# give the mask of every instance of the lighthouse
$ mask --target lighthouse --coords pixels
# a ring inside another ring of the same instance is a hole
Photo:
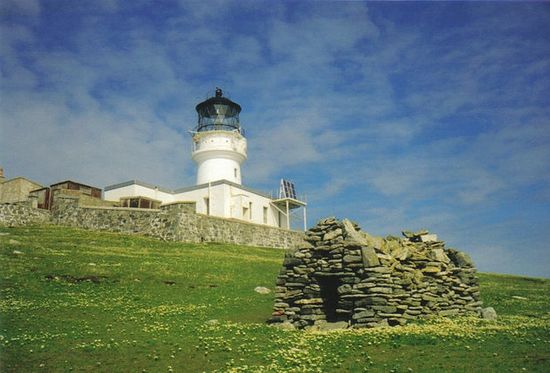
[[[222,90],[217,88],[214,96],[196,105],[196,110],[198,114],[198,122],[192,137],[193,145],[192,158],[197,165],[197,173],[196,184],[200,185],[221,180],[225,180],[242,185],[241,164],[247,157],[247,142],[240,125],[239,116],[241,109],[240,105],[223,96]]]
[[[177,203],[192,203],[197,214],[241,221],[285,229],[292,229],[292,220],[296,218],[303,221],[305,231],[307,224],[305,197],[300,198],[296,193],[294,184],[287,180],[281,180],[278,194],[262,192],[242,184],[241,165],[247,158],[247,140],[241,127],[239,117],[242,107],[225,96],[221,89],[216,87],[215,95],[199,103],[195,107],[198,117],[198,121],[191,131],[192,137],[191,157],[197,166],[196,184],[172,190],[137,180],[133,180],[105,187],[104,196],[106,200],[116,202],[125,207],[149,208],[156,206]],[[302,218],[297,214],[300,210],[304,213]],[[216,224],[221,224],[221,220],[215,220]]]

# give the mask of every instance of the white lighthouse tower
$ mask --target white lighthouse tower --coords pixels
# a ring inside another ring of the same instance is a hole
[[[214,96],[198,104],[196,108],[198,115],[198,124],[193,133],[193,147],[192,158],[197,164],[197,185],[209,183],[220,180],[226,180],[240,185],[242,181],[240,164],[247,158],[247,141],[240,126],[239,115],[241,108],[238,104],[224,97],[221,89],[217,88]]]
[[[197,166],[196,185],[171,190],[137,180],[133,180],[105,187],[104,194],[106,200],[117,202],[123,207],[157,208],[162,204],[181,203],[195,203],[195,212],[207,216],[245,221],[250,223],[291,230],[293,217],[300,218],[296,213],[303,210],[304,231],[307,225],[305,198],[301,198],[296,195],[294,184],[286,180],[282,180],[278,196],[258,191],[242,184],[241,165],[247,158],[247,141],[240,125],[239,116],[241,109],[240,105],[223,96],[222,90],[217,88],[214,95],[195,106],[198,116],[198,122],[192,132],[192,144],[191,155]]]

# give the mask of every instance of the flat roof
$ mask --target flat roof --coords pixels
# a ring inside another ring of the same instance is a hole
[[[173,194],[173,191],[169,189],[161,187],[138,180],[130,180],[128,181],[111,185],[104,187],[104,191],[107,191],[124,187],[132,185],[137,185],[148,188],[152,189],[156,189],[163,192]]]
[[[151,189],[156,189],[163,192],[171,194],[178,194],[201,189],[206,188],[210,185],[211,186],[215,186],[223,184],[229,185],[237,188],[268,198],[272,196],[264,192],[258,191],[248,187],[223,179],[208,183],[197,185],[188,187],[184,187],[172,190],[137,180],[132,180],[125,182],[107,186],[104,189],[104,191],[108,191],[125,187],[127,186],[136,185]]]
[[[211,186],[215,186],[224,184],[228,185],[259,195],[268,198],[272,196],[264,192],[260,191],[238,184],[224,179],[218,180],[210,183],[206,183],[189,187],[179,188],[174,191],[175,194],[177,194],[200,189],[206,188],[210,185]]]

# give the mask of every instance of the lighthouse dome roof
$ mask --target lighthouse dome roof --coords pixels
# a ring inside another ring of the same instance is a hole
[[[223,92],[220,88],[216,88],[216,95],[196,105],[196,112],[203,113],[208,110],[209,107],[213,107],[215,105],[227,105],[237,113],[240,113],[241,109],[240,105],[223,96]]]

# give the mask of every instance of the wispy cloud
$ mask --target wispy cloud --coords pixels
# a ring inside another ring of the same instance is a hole
[[[46,183],[72,178],[100,186],[135,178],[170,187],[193,184],[195,170],[190,158],[190,138],[187,133],[195,124],[194,106],[218,85],[243,107],[241,119],[249,141],[249,158],[244,168],[244,181],[260,189],[274,189],[282,176],[295,180],[299,190],[310,194],[310,220],[326,215],[350,216],[375,234],[398,233],[401,228],[430,228],[448,236],[451,244],[471,249],[483,268],[548,275],[540,266],[533,270],[512,251],[522,243],[519,237],[502,238],[510,227],[529,231],[533,238],[527,251],[547,259],[550,255],[542,242],[550,221],[546,208],[550,202],[550,101],[550,54],[547,37],[550,32],[550,15],[545,4],[411,3],[399,5],[356,2],[163,2],[153,6],[148,2],[93,1],[54,3],[50,1],[3,1],[0,8],[1,99],[0,104],[0,162],[8,176],[24,175]],[[496,268],[488,252],[498,253],[502,261]]]

